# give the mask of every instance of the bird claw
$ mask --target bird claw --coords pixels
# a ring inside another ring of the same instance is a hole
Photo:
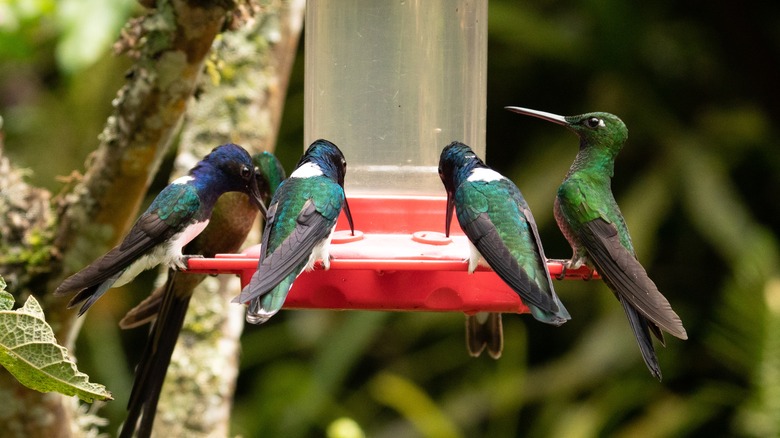
[[[561,272],[553,277],[557,280],[560,281],[565,279],[566,273],[569,267],[570,261],[571,260],[553,259],[548,259],[547,262],[557,263],[561,265]]]
[[[174,262],[174,268],[181,271],[189,269],[189,260],[195,258],[199,258],[201,259],[205,257],[202,255],[183,255],[182,257]]]
[[[561,281],[565,279],[567,270],[568,269],[566,263],[562,263],[562,265],[561,272],[556,276],[556,280]]]

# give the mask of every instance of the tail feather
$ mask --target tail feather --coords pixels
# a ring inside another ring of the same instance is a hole
[[[101,283],[93,285],[81,290],[72,298],[68,304],[68,309],[84,302],[78,312],[78,316],[82,315],[101,297],[107,292],[122,274],[125,271],[120,271]]]
[[[128,404],[128,414],[119,438],[130,438],[137,429],[137,437],[150,437],[157,406],[167,370],[190,302],[192,287],[201,281],[203,276],[188,274],[181,274],[169,269],[166,287],[157,318],[152,327],[150,335],[135,374],[132,390]],[[140,424],[137,423],[140,416]]]
[[[163,285],[155,290],[149,296],[136,306],[129,311],[119,322],[120,328],[125,329],[137,328],[145,324],[153,322],[157,318],[165,293],[167,285]],[[196,274],[187,274],[191,276]]]
[[[641,354],[648,369],[652,375],[660,381],[662,380],[662,375],[650,334],[651,330],[656,334],[659,330],[653,323],[639,313],[627,300],[623,299],[617,296],[623,307],[640,349]]]
[[[254,324],[261,324],[266,322],[282,308],[293,282],[297,276],[291,276],[292,278],[289,277],[272,290],[266,294],[256,298],[250,301],[247,310],[246,318],[247,322]]]
[[[493,359],[497,359],[501,357],[503,346],[503,332],[501,314],[497,313],[480,312],[474,315],[466,315],[466,336],[468,352],[473,357],[478,357],[486,348],[488,353]]]

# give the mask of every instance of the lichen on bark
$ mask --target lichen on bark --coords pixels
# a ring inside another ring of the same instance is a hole
[[[188,102],[195,90],[207,54],[215,37],[223,28],[236,5],[234,1],[159,0],[143,17],[132,20],[123,33],[126,40],[119,44],[137,59],[127,75],[127,81],[112,102],[114,109],[99,137],[99,144],[87,160],[85,175],[73,178],[62,193],[50,201],[47,192],[27,187],[22,197],[14,197],[16,193],[5,189],[0,197],[16,204],[20,200],[27,202],[14,207],[4,204],[3,208],[27,209],[23,218],[31,227],[21,233],[10,229],[8,236],[17,236],[13,249],[7,252],[26,264],[19,266],[19,272],[11,272],[12,291],[34,290],[43,297],[41,302],[60,343],[71,349],[78,325],[73,311],[65,310],[66,300],[48,294],[64,277],[96,258],[117,242],[137,215],[137,210],[161,159],[177,131]],[[7,415],[0,415],[0,428],[5,436],[46,437],[71,437],[74,412],[69,400],[56,394],[41,394],[22,387],[4,370],[0,370],[0,399]],[[14,177],[14,190],[21,188],[19,173],[3,172],[5,177]],[[37,275],[40,266],[45,266],[49,271]],[[19,216],[9,215],[9,219],[17,220]],[[3,273],[10,267],[2,264]]]

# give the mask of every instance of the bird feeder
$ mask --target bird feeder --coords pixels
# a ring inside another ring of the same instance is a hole
[[[437,171],[442,148],[454,140],[469,144],[481,157],[485,157],[486,108],[487,2],[467,0],[399,1],[332,0],[327,2],[308,2],[305,21],[305,76],[304,147],[320,137],[332,141],[343,151],[348,163],[345,187],[356,230],[353,236],[342,212],[330,246],[330,270],[316,269],[298,276],[285,303],[286,308],[350,309],[412,311],[458,311],[469,313],[480,311],[520,313],[529,311],[516,294],[488,267],[479,267],[474,274],[468,274],[469,243],[461,229],[454,222],[449,238],[444,235],[446,195]],[[246,285],[257,267],[260,248],[254,246],[241,255],[219,255],[213,259],[189,259],[189,269],[194,272],[239,274]],[[586,268],[566,271],[566,278],[588,278],[593,273]],[[561,263],[549,263],[550,274],[558,277],[562,270]]]

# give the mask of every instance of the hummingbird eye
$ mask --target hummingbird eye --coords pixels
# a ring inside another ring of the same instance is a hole
[[[252,173],[252,171],[245,165],[243,165],[240,170],[240,176],[244,179],[249,179]]]
[[[605,126],[605,124],[603,120],[599,118],[595,117],[590,118],[586,120],[586,125],[590,128],[596,128]]]

